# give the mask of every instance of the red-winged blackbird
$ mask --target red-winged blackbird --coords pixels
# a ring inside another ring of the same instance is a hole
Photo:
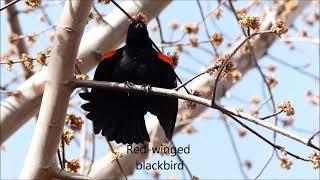
[[[176,120],[178,105],[178,99],[170,97],[151,95],[145,93],[131,92],[129,93],[110,90],[104,90],[92,89],[91,92],[81,93],[80,97],[90,102],[80,106],[86,111],[90,111],[85,117],[93,121],[94,131],[97,134],[101,132],[110,141],[114,140],[118,143],[128,144],[137,143],[143,143],[150,140],[145,124],[144,115],[149,112],[158,118],[168,140],[171,140]],[[149,37],[146,25],[140,20],[130,23],[127,35],[126,45],[116,50],[105,54],[95,71],[94,80],[100,81],[125,82],[130,82],[135,84],[152,86],[171,89],[177,87],[176,76],[173,66],[174,66],[172,59],[156,51],[152,46],[152,42]]]

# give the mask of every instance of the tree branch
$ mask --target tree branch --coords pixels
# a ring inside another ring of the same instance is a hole
[[[45,87],[38,120],[34,134],[20,178],[29,179],[45,179],[50,178],[48,171],[52,166],[51,160],[55,157],[55,152],[57,151],[64,124],[64,120],[67,109],[70,96],[73,89],[65,84],[66,80],[73,78],[74,66],[78,49],[83,32],[88,19],[88,15],[92,5],[93,0],[87,0],[85,1],[66,1],[57,29],[56,36],[51,54],[51,59],[48,66],[48,80]]]
[[[14,4],[20,0],[11,1],[9,0],[4,1],[8,4],[10,5],[8,6],[7,7],[8,16],[7,14],[8,20],[8,22],[11,32],[16,34],[21,35],[22,33],[18,17],[16,8]],[[24,53],[28,53],[28,51],[26,43],[25,43],[24,39],[20,39],[15,46],[17,50],[19,58],[22,59],[22,54]],[[25,75],[25,79],[29,78],[33,73],[34,72],[30,71],[27,69],[22,65],[23,70],[24,68]]]
[[[1,11],[11,6],[20,1],[21,0],[13,0],[9,1],[7,0],[5,5],[4,6],[0,8],[0,12]]]
[[[115,177],[119,177],[122,173],[117,170],[118,169],[116,165],[108,163],[106,163],[106,156],[97,161],[93,166],[92,171],[95,173],[90,173],[91,176],[97,178]],[[202,96],[208,99],[211,99],[212,93],[212,83],[213,85],[212,77],[207,74],[200,77],[195,81],[192,82],[188,85],[188,89],[197,89],[201,92]],[[166,139],[163,131],[160,125],[157,120],[152,121],[146,121],[146,123],[150,137],[156,137],[150,141],[149,146],[159,146]],[[190,123],[180,123],[182,125],[179,125],[179,121],[184,113],[190,115],[190,120],[196,117],[205,111],[209,106],[200,105],[195,108],[191,110],[184,107],[184,105],[180,104],[179,109],[179,113],[177,119],[177,125],[174,133],[178,133],[185,125]],[[263,35],[256,39],[256,42],[253,47],[255,49],[257,59],[263,57],[265,53],[271,45],[275,42],[276,38],[275,36],[269,36]],[[236,65],[238,70],[243,74],[244,74],[254,66],[254,62],[250,61],[250,55],[238,53],[233,57],[233,61]],[[135,162],[131,162],[134,160],[141,161],[149,156],[145,155],[128,154],[124,153],[124,157],[119,160],[123,162],[127,162],[125,169],[126,169],[126,172],[130,172],[134,171],[135,166]],[[267,13],[262,25],[260,31],[269,30],[273,23],[275,19],[275,15],[280,13],[282,11],[282,7],[276,7]],[[296,10],[289,13],[286,23],[287,27],[291,25],[296,17],[301,14],[301,12],[308,3],[300,0]],[[222,81],[217,91],[217,100],[224,96],[226,92],[234,85],[228,81]],[[122,146],[119,148],[125,151],[126,147]],[[237,44],[240,42],[236,42],[232,44]]]
[[[42,96],[44,86],[44,82],[47,75],[47,70],[43,70],[36,74],[23,83],[17,90],[21,91],[20,96],[11,96],[1,102],[0,137],[0,143],[2,143],[31,118],[34,113],[38,111]],[[98,61],[103,53],[114,49],[123,42],[127,32],[127,28],[129,24],[127,17],[118,9],[114,9],[105,19],[111,26],[100,25],[84,35],[82,39],[77,57],[83,61],[83,63],[79,65],[81,72],[86,73],[97,65]],[[149,19],[156,17],[172,0],[163,0],[159,1],[147,0],[142,1],[138,0],[132,1],[124,1],[121,5],[128,13],[134,15],[142,11]]]
[[[92,178],[85,176],[83,176],[67,172],[60,169],[55,169],[55,170],[49,173],[51,177],[65,180],[93,180]]]
[[[234,139],[229,125],[226,118],[222,115],[223,119],[222,120],[228,134],[233,150],[237,160],[240,171],[240,172],[242,175],[244,179],[249,179],[249,178],[244,169],[243,166],[239,151],[238,150],[236,143]]]
[[[312,144],[310,145],[307,139],[302,138],[274,125],[269,124],[260,119],[254,117],[250,115],[243,113],[238,113],[232,110],[227,109],[217,105],[211,106],[211,100],[200,97],[193,95],[179,92],[174,89],[167,89],[155,87],[151,87],[146,90],[145,86],[141,85],[137,85],[131,84],[133,85],[128,86],[124,83],[108,82],[104,81],[82,80],[73,80],[69,82],[69,85],[75,88],[86,87],[86,88],[103,89],[113,90],[126,92],[130,91],[156,95],[174,97],[186,100],[195,102],[218,110],[225,114],[229,114],[237,116],[254,123],[258,125],[266,128],[275,132],[277,132],[287,137],[317,150],[320,150],[320,148]]]

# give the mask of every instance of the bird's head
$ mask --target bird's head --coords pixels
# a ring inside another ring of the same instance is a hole
[[[152,47],[152,43],[149,37],[149,36],[146,24],[145,23],[142,19],[138,17],[138,18],[133,20],[129,26],[128,30],[126,43],[128,46],[140,48],[143,47]]]

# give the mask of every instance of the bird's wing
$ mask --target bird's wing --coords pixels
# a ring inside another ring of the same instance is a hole
[[[161,125],[165,132],[166,136],[169,140],[171,140],[173,133],[173,132],[175,125],[178,108],[178,99],[173,97],[160,96],[152,95],[150,99],[149,109],[148,110],[149,112],[157,117]],[[161,54],[161,56],[160,57],[158,53],[158,60],[160,60],[156,68],[162,70],[158,71],[156,71],[160,74],[156,76],[160,78],[159,80],[160,82],[159,87],[164,88],[171,89],[177,87],[176,76],[176,75],[173,68],[172,60],[167,56]]]
[[[86,116],[89,119],[93,121],[94,132],[97,134],[101,133],[103,135],[110,141],[114,140],[118,143],[128,144],[137,143],[143,143],[146,141],[150,141],[148,133],[145,126],[144,117],[144,108],[143,110],[144,103],[139,101],[141,99],[131,94],[129,96],[124,92],[109,90],[92,89],[92,92],[83,93],[79,94],[81,98],[90,101],[87,103],[82,105],[81,108],[89,112]],[[116,50],[118,51],[112,51],[104,55],[95,72],[94,76],[94,80],[101,81],[115,81],[112,73],[114,72],[116,68],[119,68],[118,63],[122,58],[122,51]]]
[[[173,68],[175,68],[176,65],[175,64],[172,58],[169,57],[161,53],[157,53],[157,57],[159,61],[160,60],[168,64]]]
[[[92,89],[91,92],[79,93],[79,96],[83,99],[89,101],[89,102],[82,105],[81,108],[84,110],[90,112],[85,116],[89,119],[93,121],[95,133],[97,134],[101,131],[104,126],[104,118],[103,110],[109,106],[104,100],[108,99],[109,93],[108,91],[96,89]],[[107,53],[102,57],[101,61],[97,67],[94,76],[94,80],[101,81],[110,81],[115,64],[119,57],[118,57],[121,52],[120,50],[116,50]]]

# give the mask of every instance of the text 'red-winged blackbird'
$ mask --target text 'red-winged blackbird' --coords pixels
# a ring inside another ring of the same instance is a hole
[[[110,141],[114,140],[118,143],[128,144],[137,143],[143,143],[150,140],[145,124],[144,115],[149,112],[158,118],[168,140],[171,140],[175,124],[178,106],[178,101],[176,98],[161,96],[149,95],[145,93],[131,92],[120,92],[109,90],[104,90],[92,89],[92,91],[87,93],[81,93],[80,97],[90,102],[80,106],[86,111],[90,111],[85,117],[93,121],[94,131],[97,134],[101,132]],[[105,54],[95,72],[94,79],[98,81],[127,82],[142,85],[151,85],[151,86],[171,89],[177,86],[172,59],[156,51],[152,46],[152,42],[149,37],[146,25],[140,20],[131,23],[128,30],[126,45],[119,49]]]

